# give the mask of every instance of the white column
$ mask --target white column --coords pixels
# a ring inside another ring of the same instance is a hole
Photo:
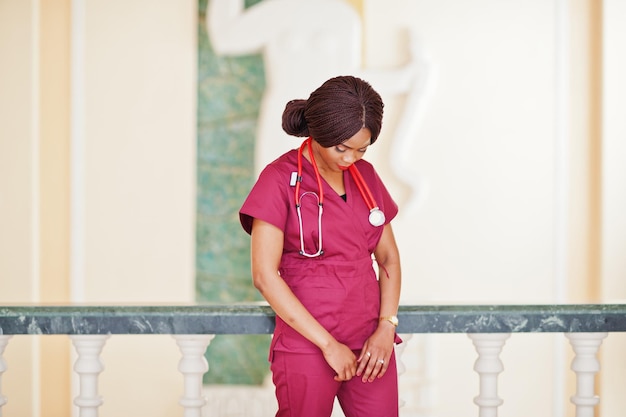
[[[208,371],[209,366],[204,354],[214,335],[173,335],[178,345],[182,355],[178,368],[183,375],[184,379],[184,393],[179,402],[184,407],[184,417],[202,417],[202,407],[206,405],[207,401],[202,394],[202,381],[203,375]]]
[[[98,395],[98,376],[105,369],[100,359],[100,354],[109,335],[71,335],[70,338],[74,346],[78,356],[74,365],[74,371],[78,374],[79,380],[79,394],[74,400],[74,404],[79,407],[79,417],[97,417],[98,413],[98,408],[103,402],[102,397]]]
[[[599,398],[595,393],[594,381],[595,375],[600,369],[600,363],[597,358],[598,351],[603,339],[607,337],[608,333],[604,332],[602,333],[566,333],[565,335],[569,340],[573,348],[575,355],[570,368],[576,373],[577,379],[577,385],[576,394],[571,397],[571,401],[576,407],[576,417],[594,417],[594,407],[600,402]]]
[[[2,395],[2,386],[1,381],[2,375],[8,368],[7,364],[3,357],[3,353],[9,341],[12,336],[10,335],[0,335],[0,417],[2,417],[2,408],[7,402],[7,398]]]
[[[474,370],[479,374],[480,382],[480,391],[478,396],[474,398],[474,402],[479,408],[479,417],[497,417],[497,409],[504,401],[498,397],[497,382],[498,374],[505,370],[499,357],[506,340],[510,337],[510,333],[494,333],[492,334],[468,334],[468,337],[472,340],[478,354],[478,358],[475,363]]]

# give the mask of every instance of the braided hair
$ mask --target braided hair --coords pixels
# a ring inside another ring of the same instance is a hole
[[[290,135],[298,137],[306,137],[310,136],[322,146],[326,148],[338,145],[349,139],[356,134],[363,128],[367,128],[371,133],[371,145],[375,142],[379,135],[381,129],[384,104],[380,96],[368,82],[353,76],[338,76],[328,80],[310,94],[308,100],[298,99],[289,101],[286,105],[282,118],[282,129]]]

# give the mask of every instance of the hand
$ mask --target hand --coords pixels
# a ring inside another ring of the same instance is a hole
[[[336,372],[335,381],[341,382],[342,381],[347,381],[356,375],[357,361],[356,356],[349,347],[341,343],[335,341],[335,342],[331,344],[329,348],[323,350],[322,352],[326,361],[332,368]]]
[[[355,376],[362,376],[362,382],[373,382],[376,378],[380,378],[386,373],[393,349],[395,334],[395,326],[385,321],[380,323],[376,331],[368,338],[364,344],[359,357],[357,361],[359,365]]]

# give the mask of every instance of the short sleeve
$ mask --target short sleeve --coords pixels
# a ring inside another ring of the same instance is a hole
[[[261,173],[258,179],[243,204],[239,212],[240,220],[242,227],[249,235],[252,230],[253,219],[257,218],[284,230],[288,213],[288,207],[289,201],[286,191],[288,188],[283,184],[288,184],[289,179],[274,165],[270,163]]]
[[[385,224],[390,223],[397,215],[399,210],[397,204],[380,178],[375,170],[373,175],[375,175],[380,187],[381,199],[380,207],[386,215],[386,219]]]

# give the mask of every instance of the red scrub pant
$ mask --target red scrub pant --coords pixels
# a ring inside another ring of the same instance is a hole
[[[271,368],[279,409],[275,417],[330,417],[332,412],[335,397],[337,397],[346,417],[398,417],[398,387],[395,354],[391,356],[389,366],[384,376],[372,382],[362,382],[361,377],[354,376],[350,381],[338,382],[334,380],[335,373],[325,360],[322,354],[304,354],[273,351]]]

